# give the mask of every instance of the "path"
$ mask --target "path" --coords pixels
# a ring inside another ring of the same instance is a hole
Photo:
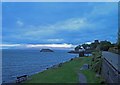
[[[87,83],[87,80],[85,75],[81,73],[78,74],[79,78],[79,82],[82,83]]]

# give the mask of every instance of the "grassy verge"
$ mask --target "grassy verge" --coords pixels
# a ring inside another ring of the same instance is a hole
[[[67,62],[61,65],[63,66],[56,68],[52,68],[44,71],[40,73],[34,75],[30,77],[31,79],[26,81],[25,83],[79,83],[78,78],[78,73],[80,72],[80,69],[84,63],[90,63],[91,61],[91,57],[84,57],[79,58],[76,58],[71,61]],[[99,79],[96,80],[95,73],[90,70],[85,70],[87,71],[81,71],[86,76],[88,80],[88,84],[89,82],[91,83],[95,83],[99,82]]]
[[[85,70],[81,71],[86,77],[87,78],[87,82],[90,83],[99,83],[104,80],[100,77],[96,77],[96,73],[93,71],[89,69],[90,70]]]

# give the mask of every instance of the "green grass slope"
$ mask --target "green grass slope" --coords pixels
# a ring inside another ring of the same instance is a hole
[[[71,61],[67,62],[61,65],[63,66],[56,68],[51,68],[40,73],[34,75],[30,77],[31,79],[26,81],[25,83],[79,83],[78,78],[78,73],[80,72],[80,68],[81,68],[83,64],[88,63],[92,62],[91,61],[91,57],[80,57],[82,58],[78,57],[80,58],[76,58]],[[92,71],[90,70],[86,71],[81,72],[84,73],[86,76],[88,80],[89,83],[92,79],[95,80],[94,76],[92,76],[96,74],[94,72],[90,72]],[[97,83],[98,81],[98,80],[94,82],[92,81],[93,83]]]

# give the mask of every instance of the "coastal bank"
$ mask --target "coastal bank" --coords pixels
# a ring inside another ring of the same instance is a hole
[[[91,57],[76,57],[78,58],[71,59],[71,60],[64,63],[62,63],[60,64],[47,69],[47,70],[44,71],[31,76],[30,76],[28,80],[23,83],[80,83],[79,80],[79,75],[77,74],[82,73],[84,76],[85,74],[86,80],[87,78],[87,83],[100,83],[102,82],[102,78],[101,77],[97,77],[95,72],[89,69],[85,70],[80,70],[83,65],[86,64],[90,64],[92,59]]]

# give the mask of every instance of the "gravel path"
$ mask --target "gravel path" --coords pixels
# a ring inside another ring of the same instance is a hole
[[[82,83],[87,83],[87,80],[85,75],[81,73],[78,74],[79,78],[79,82]]]

